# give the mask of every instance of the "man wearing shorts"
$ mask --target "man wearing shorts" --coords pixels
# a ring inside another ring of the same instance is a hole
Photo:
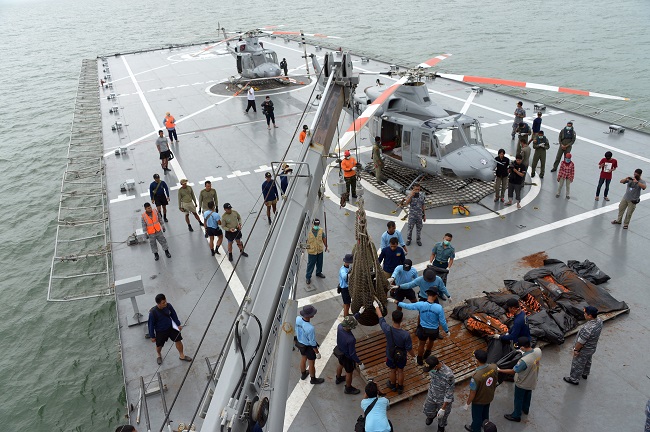
[[[241,223],[241,218],[238,212],[233,210],[230,203],[225,203],[223,207],[224,209],[224,213],[221,218],[221,224],[225,232],[225,236],[228,241],[228,255],[229,261],[233,261],[232,248],[232,243],[236,242],[240,250],[241,256],[248,257],[248,253],[244,252],[244,247],[241,241],[242,236],[241,231],[242,226]]]
[[[419,301],[427,301],[428,295],[426,294],[428,289],[435,289],[436,293],[436,300],[438,293],[442,293],[446,298],[451,298],[449,293],[441,278],[437,275],[433,269],[428,268],[424,270],[423,275],[410,282],[404,284],[400,284],[396,287],[399,289],[404,289],[413,288],[418,285],[419,289]]]
[[[152,307],[149,312],[148,324],[149,336],[152,342],[156,342],[157,361],[158,365],[162,364],[161,350],[168,338],[173,341],[179,353],[180,360],[191,362],[192,358],[184,354],[184,350],[181,333],[182,326],[174,309],[171,304],[167,302],[164,294],[158,294],[155,298],[156,306]]]
[[[310,384],[320,384],[324,382],[325,378],[316,378],[315,371],[315,360],[321,358],[318,348],[318,344],[315,338],[315,331],[314,327],[310,322],[317,312],[317,309],[311,305],[305,305],[296,319],[296,345],[299,349],[302,357],[300,363],[301,379],[304,380],[309,376],[311,376]]]
[[[159,136],[155,143],[158,150],[161,162],[161,166],[164,172],[171,171],[168,167],[168,161],[171,153],[168,142],[167,138],[165,138],[162,130],[158,130]]]
[[[357,325],[357,318],[361,314],[358,313],[353,316],[346,316],[341,324],[337,327],[337,343],[338,353],[337,357],[339,362],[337,366],[335,382],[339,384],[345,380],[345,394],[355,395],[360,393],[360,390],[352,386],[353,373],[357,364],[362,371],[365,367],[356,353],[356,339],[352,331]],[[344,368],[346,373],[345,378],[341,376]],[[363,307],[360,311],[362,313]]]
[[[223,233],[220,227],[221,223],[221,217],[215,210],[215,202],[208,202],[208,210],[205,211],[204,216],[205,223],[206,227],[206,233],[209,238],[209,246],[211,251],[211,255],[214,256],[216,252],[216,254],[220,255],[219,248],[221,246],[223,239]],[[214,248],[214,239],[215,235],[218,239],[216,246]]]
[[[416,331],[416,335],[419,341],[417,359],[418,365],[423,365],[423,357],[427,358],[431,353],[434,341],[439,338],[439,330],[440,326],[450,335],[442,306],[436,303],[438,292],[434,287],[426,291],[427,297],[426,303],[422,301],[412,304],[408,304],[401,302],[398,303],[395,299],[389,297],[387,300],[393,303],[397,303],[398,306],[408,310],[419,310],[419,324]]]
[[[404,369],[407,363],[407,351],[414,359],[416,355],[413,349],[411,337],[409,332],[401,328],[401,323],[403,319],[403,314],[401,310],[396,310],[392,312],[392,316],[393,326],[388,325],[377,302],[373,300],[373,305],[378,318],[380,326],[386,337],[386,365],[390,370],[389,379],[387,385],[392,391],[396,391],[401,395],[404,389]],[[399,356],[399,358],[394,357]]]
[[[278,192],[276,184],[273,180],[270,172],[266,172],[265,176],[265,180],[262,184],[262,194],[264,198],[264,202],[266,206],[267,218],[270,225],[272,222],[270,213],[272,207],[274,215],[277,213],[276,206],[278,199]]]
[[[204,184],[205,188],[200,192],[199,197],[199,213],[202,213],[202,210],[208,210],[208,205],[211,201],[214,205],[214,209],[218,212],[218,199],[216,190],[212,188],[210,180],[206,180]]]
[[[190,223],[189,214],[192,213],[197,221],[198,221],[200,226],[204,226],[203,222],[201,222],[200,218],[196,210],[197,202],[192,188],[188,184],[188,179],[181,179],[180,182],[181,186],[178,190],[178,194],[179,210],[185,213],[185,220],[188,226],[189,231],[192,232],[194,231]]]
[[[348,277],[350,270],[350,265],[353,261],[353,254],[346,254],[343,259],[343,265],[339,271],[339,280],[338,291],[341,295],[343,303],[343,316],[345,317],[349,315],[349,310],[351,302],[351,297],[349,291]]]
[[[403,285],[411,282],[418,278],[417,270],[412,267],[412,260],[409,259],[405,259],[404,264],[396,267],[392,274],[392,277],[388,280],[391,284],[397,286],[391,289],[391,296],[401,303],[404,299],[408,299],[412,303],[417,302],[416,294],[412,288],[403,287]],[[402,310],[399,306],[397,309]]]
[[[150,184],[149,188],[151,201],[153,201],[159,214],[162,215],[164,222],[169,222],[166,216],[167,212],[166,208],[169,201],[169,190],[168,186],[165,181],[161,181],[159,174],[154,174],[153,177],[154,181]],[[160,211],[162,206],[162,212]]]

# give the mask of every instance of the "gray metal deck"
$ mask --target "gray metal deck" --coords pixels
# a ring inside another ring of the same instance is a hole
[[[147,294],[137,300],[142,313],[152,307],[155,294],[164,292],[186,326],[183,332],[186,353],[196,358],[171,415],[173,429],[193,416],[207,381],[208,368],[205,359],[215,362],[257,258],[257,247],[269,226],[262,217],[253,231],[252,226],[261,209],[260,186],[272,162],[278,161],[293,138],[288,159],[297,156],[299,144],[293,133],[308,120],[300,119],[314,84],[272,91],[278,129],[267,130],[262,112],[245,114],[246,97],[215,96],[207,90],[235,73],[235,61],[230,55],[188,56],[204,48],[200,46],[107,57],[113,89],[100,89],[109,212],[115,281],[141,274]],[[628,303],[631,313],[606,324],[589,381],[573,388],[560,380],[570,368],[570,344],[545,348],[539,387],[534,394],[531,415],[521,424],[510,424],[501,416],[512,409],[513,388],[507,384],[499,388],[491,411],[500,431],[572,431],[587,427],[591,430],[640,430],[649,393],[643,356],[649,327],[643,313],[650,301],[644,282],[650,274],[645,253],[650,225],[649,212],[643,195],[628,231],[610,224],[625,188],[616,182],[640,167],[650,174],[647,152],[648,135],[630,130],[622,134],[606,134],[609,124],[549,107],[543,118],[543,128],[552,143],[557,142],[557,131],[571,118],[579,137],[572,151],[577,171],[570,200],[555,198],[556,179],[550,172],[526,187],[522,210],[493,204],[491,195],[480,201],[500,214],[470,203],[471,216],[452,216],[450,206],[428,209],[422,247],[410,246],[409,256],[415,264],[427,261],[431,246],[447,232],[453,232],[457,258],[449,278],[449,289],[455,301],[500,288],[504,279],[517,279],[530,269],[518,259],[542,250],[555,259],[591,259],[613,278],[607,285],[613,296]],[[314,320],[324,359],[317,361],[317,371],[327,382],[315,388],[299,378],[297,353],[295,357],[285,430],[350,431],[358,414],[361,397],[343,395],[343,387],[334,385],[335,359],[330,357],[342,304],[336,293],[336,275],[342,258],[353,246],[354,203],[340,210],[336,193],[337,171],[328,174],[325,205],[330,251],[325,260],[326,280],[315,279],[307,292],[306,284],[299,290],[300,305],[313,303],[319,311]],[[189,232],[177,207],[176,190],[180,179],[186,177],[198,195],[205,179],[211,179],[221,205],[229,201],[245,220],[243,234],[253,233],[246,248],[251,257],[241,259],[229,288],[224,284],[232,269],[223,252],[213,260],[201,231]],[[127,247],[125,239],[140,226],[139,218],[154,173],[162,173],[153,140],[167,110],[176,117],[180,144],[172,146],[176,158],[164,179],[173,189],[166,235],[173,258],[154,261],[147,243]],[[126,325],[133,308],[128,300],[118,301],[118,307],[128,402],[137,404],[140,376],[157,388],[154,344],[144,338],[146,327]],[[515,152],[509,129],[517,99],[487,90],[476,96],[467,113],[483,122],[483,136],[490,149]],[[369,230],[378,240],[388,220],[395,220],[400,229],[404,224],[393,202],[364,181]],[[450,110],[459,111],[470,93],[469,86],[441,79],[429,83],[432,99]],[[388,411],[396,430],[427,430],[421,410],[423,394]],[[189,365],[178,360],[176,351],[168,342],[164,351],[171,348],[160,369],[169,407]],[[611,202],[593,200],[598,177],[597,163],[607,149],[620,162],[610,189]],[[277,39],[264,42],[290,63],[290,73],[304,74],[303,47]],[[147,398],[153,431],[160,429],[163,416],[159,394]],[[224,291],[223,303],[199,353],[195,350],[215,305]],[[470,414],[456,409],[451,416],[448,430],[460,430]],[[363,163],[370,160],[368,131],[363,131],[358,141]],[[372,71],[388,70],[386,63],[357,61],[354,68]],[[121,193],[120,186],[127,178],[136,180],[135,190]],[[468,388],[460,385],[455,405],[460,407]],[[374,84],[375,76],[363,75],[360,88]],[[358,339],[377,329],[357,327]],[[533,114],[533,101],[523,99],[529,117]],[[121,131],[110,130],[115,121],[123,122]],[[552,164],[557,147],[552,145],[548,158]],[[126,154],[115,156],[115,148],[127,147]],[[119,106],[118,114],[108,113],[115,104]],[[258,108],[265,93],[258,92]],[[113,91],[117,99],[105,99]],[[100,61],[98,76],[104,77]]]

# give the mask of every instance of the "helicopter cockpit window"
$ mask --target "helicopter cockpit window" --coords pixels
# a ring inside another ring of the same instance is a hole
[[[421,143],[420,154],[429,156],[431,153],[431,138],[429,134],[427,133],[422,133],[421,138]]]
[[[259,66],[267,62],[267,61],[264,54],[262,53],[257,53],[259,54],[254,54],[252,57],[254,65],[254,67],[255,67]]]
[[[443,149],[445,153],[456,150],[460,148],[464,145],[464,139],[457,127],[451,127],[449,128],[441,129],[436,131],[435,134],[438,139],[439,145]]]
[[[271,51],[266,51],[265,54],[266,62],[278,63],[277,56],[275,52]]]
[[[474,144],[483,145],[482,137],[479,125],[477,124],[469,124],[463,126],[463,132],[466,137],[469,144]]]

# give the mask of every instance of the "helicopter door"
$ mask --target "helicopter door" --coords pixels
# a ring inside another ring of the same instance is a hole
[[[411,130],[404,130],[402,136],[402,161],[407,163],[411,163]]]
[[[420,149],[418,156],[419,160],[418,163],[422,168],[426,168],[428,164],[431,154],[435,155],[435,150],[433,150],[431,136],[426,132],[421,134]],[[417,161],[413,160],[414,164]]]
[[[237,56],[236,59],[237,65],[237,69],[238,73],[242,74],[242,58],[241,56]]]

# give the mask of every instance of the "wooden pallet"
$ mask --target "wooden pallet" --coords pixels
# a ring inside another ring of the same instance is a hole
[[[365,368],[361,375],[366,382],[373,380],[378,384],[380,391],[384,393],[392,404],[406,400],[410,400],[415,396],[421,393],[427,392],[430,381],[429,374],[424,372],[422,367],[415,364],[409,356],[405,370],[404,390],[401,395],[389,389],[387,385],[389,370],[385,363],[386,359],[386,339],[383,331],[379,330],[363,338],[357,340],[356,348],[357,354],[364,364]],[[474,335],[467,331],[463,323],[447,316],[448,325],[451,332],[451,337],[437,340],[433,345],[432,354],[436,356],[452,369],[457,384],[470,378],[475,370],[473,352],[478,349],[487,349],[486,339]],[[402,321],[402,328],[410,332],[414,350],[417,350],[419,342],[414,332],[417,326],[417,318]],[[598,315],[605,321],[630,311],[630,309]],[[582,324],[566,334],[567,337],[578,332]],[[541,341],[538,346],[543,347],[549,344]]]

